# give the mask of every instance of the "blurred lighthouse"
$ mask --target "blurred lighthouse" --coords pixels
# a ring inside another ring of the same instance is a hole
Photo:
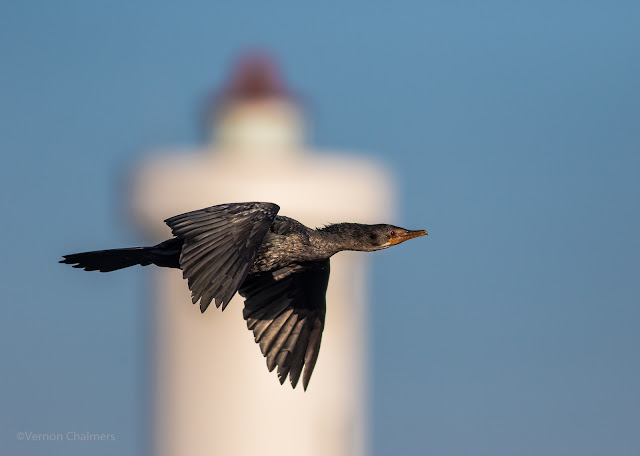
[[[276,374],[268,372],[262,355],[242,317],[243,299],[236,295],[224,313],[212,307],[204,314],[191,304],[189,290],[179,270],[154,270],[154,318],[153,405],[153,453],[161,456],[236,455],[356,456],[366,454],[367,402],[367,349],[366,254],[342,253],[331,259],[332,270],[328,289],[326,323],[317,365],[307,391],[279,384]],[[271,59],[258,53],[240,58],[230,79],[216,100],[209,123],[211,142],[196,150],[172,150],[151,154],[141,164],[133,182],[132,211],[147,234],[158,241],[171,237],[163,219],[184,212],[226,202],[267,201],[279,204],[281,213],[312,227],[340,221],[379,223],[392,219],[394,192],[389,174],[378,163],[341,153],[315,152],[304,146],[304,123],[301,110],[285,86]]]

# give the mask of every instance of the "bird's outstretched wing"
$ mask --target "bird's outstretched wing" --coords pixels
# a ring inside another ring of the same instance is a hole
[[[297,385],[304,366],[303,386],[306,390],[318,356],[325,319],[326,305],[325,297],[329,276],[329,259],[322,261],[293,264],[278,270],[248,276],[238,292],[246,299],[243,314],[249,329],[253,331],[255,339],[267,361],[267,366],[270,372],[277,366],[279,380],[282,385],[288,375],[293,388]]]
[[[192,300],[194,304],[200,299],[200,308],[203,313],[214,299],[216,307],[224,309],[240,286],[257,257],[261,244],[279,209],[279,205],[262,202],[250,202],[218,205],[172,217],[165,221],[175,236],[184,240],[179,262],[192,294]]]

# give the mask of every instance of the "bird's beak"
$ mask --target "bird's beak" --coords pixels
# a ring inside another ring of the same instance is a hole
[[[413,231],[409,230],[407,230],[398,233],[396,237],[390,239],[389,242],[391,245],[395,245],[416,237],[424,236],[428,234],[426,230],[417,230]]]

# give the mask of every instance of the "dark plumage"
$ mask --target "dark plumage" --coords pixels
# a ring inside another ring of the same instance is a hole
[[[297,385],[304,367],[303,386],[306,390],[317,359],[324,325],[326,306],[325,297],[329,276],[329,257],[342,250],[371,251],[386,248],[418,236],[427,235],[426,231],[411,231],[390,225],[366,225],[351,223],[334,224],[318,229],[311,229],[290,218],[276,215],[280,207],[273,203],[253,202],[225,204],[186,213],[165,220],[175,237],[154,246],[106,250],[65,255],[61,262],[90,271],[95,270],[107,272],[135,265],[154,265],[181,269],[191,291],[193,304],[199,302],[203,313],[212,302],[223,310],[237,291],[245,298],[244,317],[266,359],[270,372],[277,366],[279,379],[282,384],[288,375],[293,388]]]

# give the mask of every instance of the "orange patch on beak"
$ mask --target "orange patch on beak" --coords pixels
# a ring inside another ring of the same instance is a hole
[[[396,237],[392,237],[389,241],[390,245],[396,245],[403,242],[416,237],[424,236],[428,234],[426,230],[421,230],[411,231],[407,230],[406,232],[396,234]]]

